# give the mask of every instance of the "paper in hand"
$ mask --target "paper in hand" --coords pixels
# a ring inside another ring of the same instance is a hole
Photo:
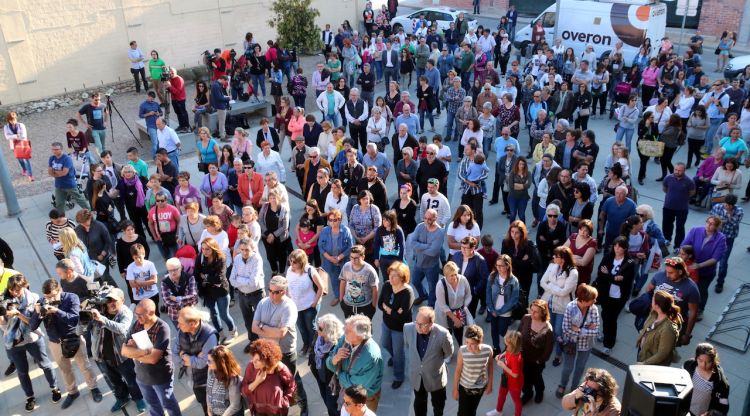
[[[132,334],[132,338],[136,344],[137,348],[141,350],[145,350],[152,349],[153,345],[150,339],[146,330],[143,330]]]

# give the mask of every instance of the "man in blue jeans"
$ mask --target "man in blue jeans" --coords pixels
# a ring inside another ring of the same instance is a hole
[[[151,149],[152,151],[152,158],[156,159],[156,152],[158,148],[158,138],[156,120],[163,114],[160,105],[155,101],[156,97],[156,93],[150,90],[147,94],[146,100],[140,104],[139,111],[139,118],[144,118],[145,120],[146,128],[152,143]]]
[[[466,91],[461,86],[461,79],[459,76],[455,76],[452,81],[452,86],[445,91],[443,107],[445,107],[447,115],[446,124],[446,128],[444,136],[446,143],[454,139],[454,126],[456,114],[463,104],[463,101],[466,96]]]
[[[97,154],[105,150],[104,146],[106,135],[106,125],[109,115],[106,105],[101,103],[100,94],[97,92],[92,94],[90,103],[83,105],[76,114],[76,118],[82,126],[87,126],[91,131],[92,136],[98,149]],[[86,117],[86,123],[82,117],[85,113]]]
[[[181,416],[179,404],[174,395],[174,374],[172,360],[172,352],[170,328],[167,323],[156,316],[156,305],[151,299],[144,299],[138,303],[135,309],[135,316],[137,321],[127,336],[126,341],[121,350],[121,355],[125,358],[133,359],[135,363],[136,381],[149,408],[150,416],[163,416],[165,408],[170,416]],[[153,344],[147,348],[143,344],[139,347],[133,339],[133,335],[144,330]]]
[[[715,215],[721,218],[722,224],[720,231],[726,236],[726,250],[719,263],[718,274],[718,278],[714,289],[717,294],[722,292],[728,269],[728,260],[732,250],[734,241],[738,235],[740,225],[744,216],[743,208],[736,205],[738,200],[737,196],[733,194],[729,194],[724,198],[724,202],[715,204],[711,211],[711,215]]]
[[[412,270],[412,282],[418,293],[418,297],[413,304],[419,305],[427,298],[429,306],[434,307],[436,299],[435,290],[439,275],[440,269],[440,259],[441,249],[444,241],[445,231],[437,222],[438,215],[436,209],[427,209],[423,217],[423,223],[418,224],[413,234],[409,237],[414,256],[414,260]],[[422,281],[426,277],[430,292],[425,293]]]
[[[724,90],[724,80],[717,80],[712,85],[712,90],[704,95],[704,97],[700,100],[700,104],[705,106],[707,115],[711,121],[709,127],[706,131],[705,140],[706,153],[711,154],[715,142],[714,137],[723,120],[726,113],[730,105],[730,97]]]

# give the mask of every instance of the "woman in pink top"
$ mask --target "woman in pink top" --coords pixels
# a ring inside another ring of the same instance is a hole
[[[701,205],[703,200],[710,192],[712,186],[711,181],[712,178],[717,169],[722,166],[726,152],[724,148],[719,147],[714,149],[712,156],[703,160],[699,167],[695,177],[693,179],[695,183],[697,192],[695,196],[691,199],[691,203],[697,205]]]
[[[303,136],[303,131],[306,121],[304,108],[300,107],[295,107],[293,114],[288,124],[288,131],[291,136],[291,142],[294,143],[295,138]]]
[[[642,102],[644,107],[650,106],[649,102],[653,98],[658,86],[658,73],[659,71],[657,58],[651,58],[649,61],[649,66],[645,69],[643,71],[641,75],[642,81]]]

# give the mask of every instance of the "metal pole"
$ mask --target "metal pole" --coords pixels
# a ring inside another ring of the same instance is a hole
[[[690,4],[690,0],[686,0],[681,26],[679,41],[677,44],[677,51],[678,55],[681,51],[681,48],[683,39],[684,29],[685,31],[686,18],[689,10]]]
[[[562,0],[556,0],[555,17],[555,25],[554,29],[553,42],[558,36],[558,31],[560,15],[561,1]]]
[[[0,146],[0,183],[8,212],[8,216],[12,217],[17,215],[21,212],[16,193],[11,181],[10,176],[3,153],[2,146]]]

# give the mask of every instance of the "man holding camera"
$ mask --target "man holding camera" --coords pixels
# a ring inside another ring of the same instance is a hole
[[[7,291],[2,302],[6,312],[0,314],[0,328],[4,332],[3,340],[8,358],[17,370],[17,377],[27,398],[25,408],[28,413],[36,408],[36,402],[33,387],[29,373],[29,366],[26,356],[27,352],[42,370],[51,390],[51,399],[54,404],[60,401],[62,395],[57,386],[55,373],[51,362],[47,354],[47,349],[43,333],[39,329],[31,330],[30,325],[30,318],[40,296],[28,290],[28,282],[23,275],[16,273],[7,280]]]
[[[192,306],[187,306],[180,311],[178,322],[178,337],[180,361],[183,369],[191,368],[193,392],[205,415],[208,415],[206,396],[206,388],[208,372],[208,356],[210,352],[218,343],[218,333],[215,328],[208,323],[201,320],[200,312]]]
[[[78,296],[72,293],[64,292],[56,279],[47,279],[42,286],[43,296],[41,302],[36,303],[29,324],[30,330],[35,331],[43,321],[50,341],[50,351],[62,374],[68,394],[60,408],[67,409],[80,395],[75,375],[70,362],[74,360],[84,377],[91,392],[93,400],[98,403],[102,401],[102,394],[98,387],[95,373],[86,353],[86,342],[82,335],[78,335],[76,330],[79,323],[80,302]]]
[[[189,119],[185,104],[186,100],[186,92],[184,79],[178,75],[175,68],[169,66],[169,78],[165,83],[165,84],[171,95],[171,102],[178,120],[179,125],[175,132],[179,133],[186,133],[190,131]]]
[[[618,384],[612,375],[607,371],[603,369],[589,368],[586,373],[584,380],[578,388],[562,397],[561,406],[566,410],[575,410],[574,414],[578,414],[583,408],[583,414],[590,415],[619,415],[621,411],[621,404],[617,397]]]
[[[145,402],[137,384],[133,360],[121,356],[121,350],[133,319],[132,311],[124,305],[124,292],[118,288],[113,288],[105,294],[106,302],[105,309],[101,312],[96,309],[92,310],[92,348],[93,356],[100,369],[107,378],[113,390],[116,401],[111,408],[111,412],[116,412],[122,409],[132,399],[136,401],[136,405],[139,413],[145,412],[146,408]]]
[[[228,78],[226,75],[222,75],[217,79],[211,82],[209,99],[210,99],[210,106],[216,110],[218,123],[218,134],[221,141],[227,141],[226,122],[226,117],[229,106],[230,98],[227,94]]]

